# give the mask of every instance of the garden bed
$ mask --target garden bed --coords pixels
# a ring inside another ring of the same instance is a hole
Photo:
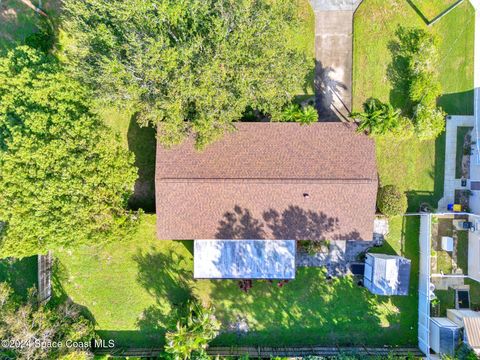
[[[471,146],[472,142],[471,137],[473,127],[458,127],[457,130],[456,158],[456,178],[459,179],[461,178],[468,179],[470,178],[470,164]]]
[[[461,216],[446,216],[436,218],[432,225],[432,248],[431,269],[432,273],[455,274],[467,274],[468,268],[468,231],[464,230],[458,230],[454,229],[453,222],[454,219],[465,219]],[[454,241],[454,247],[453,251],[446,251],[442,249],[442,237],[452,237]]]

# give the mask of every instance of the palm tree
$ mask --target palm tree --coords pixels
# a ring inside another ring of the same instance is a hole
[[[350,113],[350,117],[356,119],[359,123],[357,131],[362,132],[366,132],[371,135],[385,135],[398,127],[399,125],[400,110],[394,109],[392,105],[383,103],[379,99],[370,98],[363,104],[363,112]]]

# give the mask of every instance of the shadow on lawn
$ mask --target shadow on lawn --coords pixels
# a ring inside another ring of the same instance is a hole
[[[358,286],[354,278],[349,277],[328,279],[324,270],[317,268],[298,268],[296,278],[280,288],[276,284],[265,281],[254,281],[253,287],[247,294],[240,290],[236,281],[226,280],[212,281],[212,289],[209,296],[216,309],[216,317],[222,321],[223,332],[213,341],[212,345],[266,345],[271,346],[294,345],[332,344],[344,346],[363,345],[375,346],[390,345],[407,345],[416,346],[418,266],[418,246],[419,218],[401,218],[400,254],[412,260],[412,269],[409,296],[385,297],[372,295],[365,289]],[[383,247],[374,249],[375,252],[397,254],[387,241]]]
[[[386,300],[370,295],[367,290],[359,287],[352,278],[347,277],[328,280],[324,271],[317,268],[299,268],[295,279],[280,288],[276,284],[265,281],[255,281],[252,289],[246,294],[240,290],[236,281],[220,280],[213,282],[210,298],[216,309],[215,314],[222,323],[222,332],[212,345],[266,345],[270,346],[319,344],[353,345],[371,343],[372,330],[382,327],[375,307]]]
[[[74,304],[76,308],[80,310],[80,314],[87,319],[93,324],[96,325],[97,324],[96,320],[94,316],[88,307],[79,304],[74,302],[68,295],[62,284],[68,282],[69,275],[68,270],[56,257],[53,263],[52,274],[52,297],[49,303],[55,306],[62,304],[66,302]]]
[[[177,313],[183,309],[186,302],[193,297],[193,289],[192,274],[191,270],[187,270],[188,265],[191,264],[191,260],[182,255],[176,253],[174,248],[167,254],[157,252],[154,248],[147,252],[140,251],[133,257],[138,266],[138,281],[148,292],[152,296],[156,299],[156,304],[151,306],[144,310],[137,323],[141,332],[151,341],[162,343],[166,329],[174,326],[177,318]]]
[[[155,213],[155,177],[156,155],[156,138],[155,129],[151,127],[140,127],[137,121],[137,116],[135,115],[131,118],[127,134],[129,150],[135,154],[135,165],[138,169],[138,178],[135,184],[134,193],[129,200],[129,207],[134,210],[141,208],[148,213]]]
[[[34,256],[26,258],[20,259],[8,258],[0,260],[0,282],[6,282],[11,286],[16,295],[20,296],[22,298],[26,298],[28,294],[28,290],[31,288],[37,287],[37,256]]]
[[[413,190],[407,191],[408,205],[408,211],[413,212],[418,212],[422,204],[429,204],[431,207],[436,209],[438,206],[438,201],[443,197],[444,189],[444,180],[445,158],[445,145],[446,137],[444,131],[435,141],[435,162],[434,169],[429,174],[434,184],[434,191],[419,191]]]

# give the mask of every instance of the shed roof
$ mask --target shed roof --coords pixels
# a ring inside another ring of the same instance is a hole
[[[365,285],[372,293],[380,295],[408,295],[410,275],[411,264],[410,260],[402,257],[382,254],[372,254],[368,253],[366,259],[365,274],[364,281]]]
[[[222,279],[291,279],[295,278],[295,261],[296,241],[291,240],[194,240],[194,278]]]
[[[156,184],[157,234],[160,239],[358,239],[368,240],[372,238],[377,186],[377,179],[374,142],[364,135],[357,134],[353,126],[341,123],[318,123],[308,126],[291,123],[236,123],[237,131],[230,133],[201,152],[194,150],[194,140],[190,138],[179,146],[167,150],[159,144],[157,150]]]

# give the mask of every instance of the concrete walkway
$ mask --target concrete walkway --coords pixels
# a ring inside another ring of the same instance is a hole
[[[353,53],[353,15],[362,0],[310,0],[315,13],[316,22],[315,29],[316,78],[315,78],[316,100],[320,121],[340,121],[347,120],[352,107],[352,75]]]

